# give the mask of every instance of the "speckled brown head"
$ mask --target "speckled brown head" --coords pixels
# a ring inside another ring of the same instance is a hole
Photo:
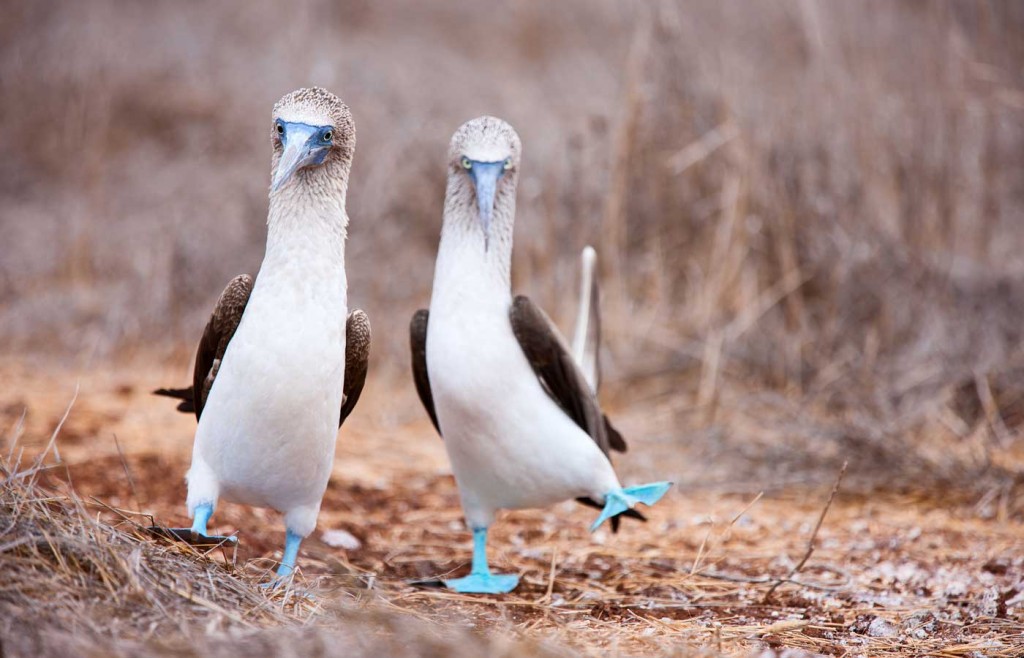
[[[448,195],[449,203],[464,204],[474,198],[479,222],[484,234],[486,249],[490,239],[492,218],[513,222],[514,198],[521,153],[521,141],[513,127],[501,119],[491,116],[483,116],[466,122],[454,134],[449,145],[449,184]]]
[[[286,95],[275,104],[273,111],[272,138],[274,146],[272,191],[301,182],[315,182],[319,178],[343,178],[346,182],[354,152],[356,139],[354,124],[350,110],[337,96],[320,87],[298,89]]]

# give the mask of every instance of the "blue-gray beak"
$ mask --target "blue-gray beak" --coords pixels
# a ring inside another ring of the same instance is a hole
[[[490,227],[493,214],[497,182],[505,172],[505,162],[489,162],[469,161],[470,165],[468,172],[476,189],[479,218],[485,237],[485,250],[489,244]]]
[[[331,126],[313,126],[305,124],[279,121],[277,125],[284,149],[281,156],[271,184],[271,190],[276,191],[294,175],[296,171],[307,166],[321,164],[331,147],[333,135]]]

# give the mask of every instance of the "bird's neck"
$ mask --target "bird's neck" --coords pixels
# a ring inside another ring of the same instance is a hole
[[[462,182],[453,178],[449,178],[440,243],[435,272],[435,294],[439,287],[460,294],[480,290],[511,299],[511,264],[515,210],[515,182],[499,191],[496,197],[489,238],[485,239],[485,234],[479,220],[475,198]]]
[[[344,180],[333,185],[315,184],[305,181],[298,181],[270,194],[267,246],[263,269],[280,264],[290,264],[301,266],[303,262],[314,260],[334,265],[344,271],[344,249],[348,219],[345,207],[347,185]]]

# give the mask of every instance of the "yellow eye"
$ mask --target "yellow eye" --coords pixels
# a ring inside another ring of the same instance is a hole
[[[507,158],[504,162],[503,165],[503,169],[506,171],[511,169],[512,167],[512,162],[511,158]]]
[[[461,160],[461,165],[464,169],[468,170],[472,168],[472,163],[468,158],[464,156]]]

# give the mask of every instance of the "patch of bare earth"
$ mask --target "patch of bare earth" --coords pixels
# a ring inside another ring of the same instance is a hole
[[[795,485],[758,495],[758,481],[734,482],[732,488],[678,484],[642,524],[625,522],[620,534],[586,532],[594,512],[568,502],[548,509],[506,513],[492,530],[491,556],[497,570],[521,574],[521,586],[511,595],[482,597],[455,594],[433,586],[433,580],[466,571],[471,548],[440,441],[419,412],[410,390],[370,390],[339,441],[337,460],[316,534],[303,544],[298,575],[287,589],[260,589],[278,555],[284,532],[278,514],[224,503],[213,520],[216,531],[238,533],[239,550],[202,553],[149,539],[141,529],[152,518],[165,525],[185,525],[183,504],[193,421],[147,391],[183,378],[185,374],[153,365],[92,369],[81,375],[13,360],[0,367],[4,388],[0,417],[6,437],[0,487],[0,634],[6,654],[205,655],[296,652],[311,655],[460,655],[502,654],[737,655],[791,649],[832,656],[1024,656],[1024,535],[1015,491],[979,496],[971,491],[917,489],[911,481],[870,489],[845,481],[829,505],[831,484]],[[646,442],[637,436],[622,463],[631,474]],[[68,407],[67,422],[53,432]]]

